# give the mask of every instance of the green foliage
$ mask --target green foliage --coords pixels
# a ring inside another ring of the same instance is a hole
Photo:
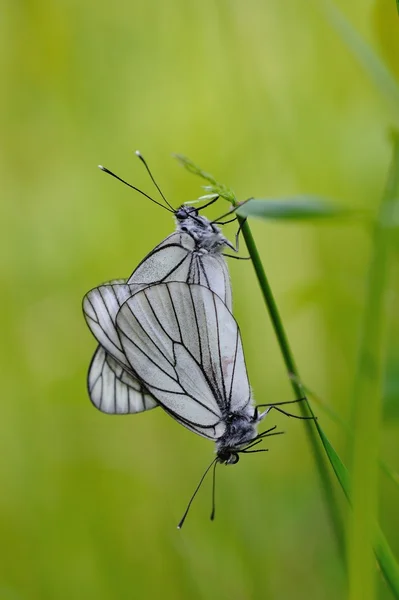
[[[236,204],[236,199],[233,191],[231,190],[223,184],[217,181],[211,174],[204,171],[188,158],[182,155],[176,154],[175,157],[179,162],[187,171],[204,179],[211,184],[207,186],[203,186],[204,190],[209,194],[215,194],[225,199],[229,202],[234,205]]]
[[[363,335],[359,351],[360,358],[353,399],[353,430],[357,434],[352,436],[354,460],[353,465],[355,485],[351,485],[348,472],[317,420],[315,426],[332,467],[346,497],[354,507],[348,535],[350,550],[350,598],[375,598],[373,562],[370,558],[372,544],[381,569],[395,596],[399,599],[399,567],[388,544],[379,528],[374,534],[378,492],[377,469],[379,461],[378,452],[379,415],[382,396],[381,378],[382,374],[382,321],[385,314],[383,308],[386,285],[386,273],[392,235],[399,203],[399,139],[395,136],[391,171],[375,227],[375,238],[369,276]],[[280,315],[247,222],[241,221],[243,234],[278,341],[295,397],[302,397],[300,379]],[[267,211],[267,201],[250,201],[237,211],[240,216],[272,216],[276,219],[294,218],[302,214],[315,217],[316,205],[321,212],[322,201],[302,202],[298,199],[298,208],[278,211]],[[320,450],[315,441],[313,429],[307,428],[332,520],[336,528],[340,527],[337,515],[337,508]],[[201,176],[204,172],[186,159],[185,164],[190,171]],[[206,178],[212,181],[215,188],[223,188],[207,173]],[[306,399],[308,410],[303,415],[315,415]],[[327,209],[323,216],[332,216],[337,213]],[[337,537],[341,540],[341,531],[337,530]],[[260,204],[260,210],[251,207]],[[367,411],[362,408],[366,403]]]

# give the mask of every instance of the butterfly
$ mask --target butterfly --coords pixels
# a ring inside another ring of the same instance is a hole
[[[212,519],[214,515],[215,470],[217,464],[236,464],[241,453],[266,451],[253,448],[267,436],[279,434],[274,426],[258,435],[257,426],[272,408],[289,415],[276,405],[290,402],[254,405],[246,368],[239,328],[231,312],[232,302],[230,281],[223,250],[227,247],[237,250],[224,236],[218,226],[222,220],[210,221],[198,212],[218,199],[214,198],[199,210],[187,204],[173,210],[157,186],[143,158],[139,154],[166,205],[156,202],[174,214],[177,229],[148,254],[127,280],[115,280],[91,290],[84,298],[83,307],[85,318],[99,344],[89,369],[88,382],[89,395],[94,405],[104,412],[115,414],[136,413],[160,406],[183,426],[216,443],[216,456],[203,475],[178,526],[182,526],[192,502],[209,469],[214,466]],[[126,183],[104,167],[104,171]],[[260,407],[267,407],[265,411],[259,412]]]
[[[220,463],[228,465],[237,463],[241,454],[266,450],[251,450],[267,436],[279,434],[274,426],[261,434],[257,434],[257,426],[275,405],[268,405],[265,411],[259,413],[260,406],[254,405],[245,362],[239,328],[235,319],[222,299],[208,287],[184,282],[166,282],[149,286],[134,294],[122,304],[116,318],[116,325],[124,355],[151,396],[176,420],[190,430],[216,443],[216,456],[202,477],[179,524],[179,529],[183,524],[192,501],[211,466]],[[214,516],[214,497],[211,519]]]
[[[232,308],[232,300],[230,279],[223,251],[226,247],[237,249],[222,233],[217,224],[224,224],[219,220],[211,221],[198,213],[216,201],[218,197],[213,197],[209,202],[198,209],[185,203],[175,210],[166,199],[159,188],[142,156],[138,153],[139,158],[143,161],[152,180],[162,196],[164,204],[160,203],[102,166],[101,169],[139,192],[174,215],[176,224],[176,230],[151,251],[138,266],[127,280],[114,280],[93,289],[83,299],[83,311],[88,325],[99,344],[91,362],[88,377],[88,390],[91,401],[99,410],[111,414],[123,414],[140,412],[156,407],[157,403],[136,377],[133,366],[126,361],[115,325],[116,316],[122,305],[132,294],[150,284],[167,281],[180,281],[204,285],[219,295],[228,308]]]

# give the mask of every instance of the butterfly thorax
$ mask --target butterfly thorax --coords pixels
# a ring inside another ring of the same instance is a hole
[[[175,217],[178,231],[186,233],[194,239],[197,249],[213,253],[221,252],[224,246],[230,246],[230,242],[224,237],[219,228],[205,217],[199,215],[198,210],[191,206],[183,205],[175,211]]]
[[[229,414],[226,419],[226,428],[224,434],[216,441],[216,452],[219,462],[226,464],[234,464],[238,462],[239,458],[238,453],[242,447],[253,441],[257,435],[256,427],[258,422],[254,417],[253,407],[248,407],[245,411]]]

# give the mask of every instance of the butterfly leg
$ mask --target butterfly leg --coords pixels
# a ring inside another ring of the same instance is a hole
[[[316,418],[313,416],[307,416],[295,415],[284,410],[278,407],[282,405],[292,404],[306,400],[306,397],[303,397],[296,400],[274,403],[257,405],[255,408],[254,417],[256,416],[258,421],[263,420],[270,411],[270,410],[274,409],[282,414],[286,416],[295,418],[303,420],[314,419]],[[262,407],[268,407],[260,415],[258,409]]]
[[[229,244],[229,248],[230,247],[236,252],[240,251],[239,250],[239,237],[242,227],[246,220],[246,218],[244,218],[240,224],[238,229],[235,235],[235,245]],[[251,257],[244,257],[236,256],[224,253],[223,256],[230,258],[233,258],[239,260],[251,260]]]

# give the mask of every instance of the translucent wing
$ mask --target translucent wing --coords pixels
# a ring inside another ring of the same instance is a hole
[[[169,282],[148,287],[135,294],[124,303],[118,314],[116,322],[125,356],[153,397],[181,423],[200,434],[217,440],[225,430],[224,420],[229,412],[242,410],[251,401],[251,393],[247,375],[240,336],[236,321],[222,300],[207,287],[179,282]]]
[[[209,288],[219,296],[230,310],[232,309],[232,299],[230,279],[226,263],[223,256],[218,253],[212,253],[197,249],[195,240],[188,233],[176,232],[169,236],[151,252],[146,257],[133,272],[127,283],[144,284],[148,285],[160,282],[173,281],[179,281],[203,285]]]
[[[90,398],[94,405],[103,412],[111,414],[122,414],[135,413],[151,409],[158,405],[156,401],[151,397],[137,379],[133,376],[108,354],[100,344],[94,355],[90,366],[88,378],[88,387]]]
[[[120,342],[118,333],[115,327],[115,321],[117,313],[122,305],[134,292],[139,290],[119,280],[116,280],[93,289],[84,297],[83,304],[83,310],[86,321],[90,329],[97,340],[104,348],[109,353],[118,361],[122,364],[130,368],[125,358]]]
[[[93,334],[106,353],[105,358],[99,347],[93,358],[89,373],[88,386],[91,399],[94,405],[104,412],[116,413],[123,412],[139,412],[139,406],[143,410],[156,406],[155,400],[151,406],[148,401],[142,403],[142,393],[143,387],[135,376],[134,367],[126,359],[115,324],[117,314],[124,302],[136,292],[149,285],[162,281],[180,281],[201,284],[211,289],[220,296],[227,306],[231,309],[232,303],[231,288],[228,270],[224,258],[219,254],[196,250],[196,242],[188,233],[176,232],[169,236],[150,253],[139,265],[128,280],[115,280],[91,290],[84,298],[83,309],[86,320]],[[120,411],[116,403],[114,390],[108,399],[104,400],[104,389],[110,393],[114,370],[111,366],[115,363],[119,369],[124,369],[123,377],[116,378],[118,398],[129,398],[128,406],[132,410]],[[130,386],[123,380],[130,380]],[[97,381],[94,388],[92,381]]]
[[[116,315],[124,301],[136,291],[140,290],[142,286],[128,285],[122,280],[115,280],[92,290],[86,295],[83,301],[83,312],[90,329],[100,344],[93,357],[88,374],[88,387],[90,398],[94,405],[103,412],[115,414],[137,413],[157,406],[156,402],[151,397],[136,377],[125,357],[115,325]]]

